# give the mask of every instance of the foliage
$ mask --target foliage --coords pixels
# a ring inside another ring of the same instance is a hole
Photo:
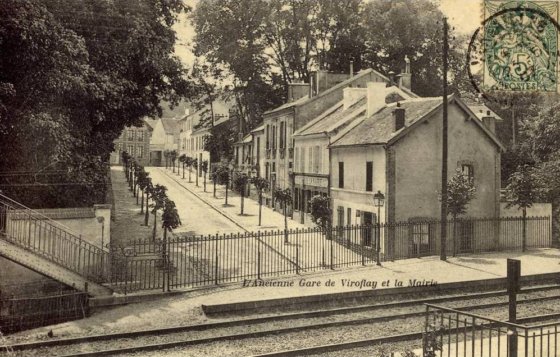
[[[215,169],[213,173],[213,180],[215,179],[216,182],[223,185],[227,185],[229,183],[230,177],[230,171],[228,165],[224,163],[220,163],[216,165],[214,165]]]
[[[150,205],[153,214],[156,215],[158,210],[164,208],[167,199],[167,195],[166,193],[167,189],[166,187],[162,185],[157,184],[152,187],[150,191],[150,195],[152,199],[152,203]]]
[[[260,195],[261,193],[269,188],[269,182],[265,178],[257,176],[249,178],[251,183],[252,183],[259,193]]]
[[[212,127],[209,135],[204,138],[204,149],[210,153],[210,162],[217,162],[221,160],[230,161],[233,156],[233,144],[234,144],[236,135],[230,124],[226,122],[224,124]]]
[[[109,1],[93,0],[78,3],[54,0],[26,1],[5,0],[0,8],[0,105],[0,170],[38,172],[45,169],[63,171],[53,182],[33,182],[33,189],[21,190],[9,188],[7,193],[24,202],[36,207],[49,205],[62,206],[88,205],[104,201],[109,155],[113,148],[113,142],[127,125],[139,125],[143,116],[155,116],[161,112],[160,103],[164,99],[173,103],[191,91],[181,63],[174,53],[175,35],[172,27],[179,13],[188,10],[179,0],[164,1],[160,0],[131,2],[122,0]]]
[[[201,169],[204,173],[207,173],[208,171],[208,162],[207,160],[203,160],[200,165]]]
[[[447,190],[447,206],[448,214],[452,215],[454,218],[465,213],[469,202],[475,197],[476,190],[473,179],[463,175],[460,169],[457,169],[455,175],[448,181]]]
[[[238,171],[234,173],[233,178],[233,185],[236,191],[240,193],[243,196],[245,192],[246,187],[249,180],[249,179],[248,175],[242,172]]]
[[[312,222],[322,229],[325,230],[330,226],[332,211],[330,208],[330,198],[320,195],[314,195],[309,202],[311,210],[311,216]]]
[[[410,59],[412,71],[412,90],[420,96],[436,96],[442,94],[442,56],[440,56],[442,47],[442,23],[443,15],[437,4],[428,0],[409,1],[405,0],[386,1],[382,0],[373,0],[365,4],[363,18],[365,42],[364,66],[369,66],[383,73],[395,72],[400,73],[404,66],[403,60],[406,54]],[[449,65],[450,72],[456,74],[461,73],[464,66],[465,54],[461,53],[461,47],[458,40],[450,42]],[[449,38],[453,38],[452,31]]]
[[[535,179],[531,167],[527,165],[519,166],[519,169],[510,176],[506,189],[508,202],[508,207],[515,206],[521,209],[525,209],[531,207],[536,200],[537,196],[537,188],[535,184]]]
[[[276,188],[273,194],[274,199],[282,204],[283,207],[286,207],[288,205],[292,204],[292,197],[291,190],[288,188],[284,189]]]
[[[164,203],[163,211],[162,216],[162,226],[165,230],[170,231],[178,227],[182,224],[177,210],[174,201],[170,200],[171,199],[166,199]]]

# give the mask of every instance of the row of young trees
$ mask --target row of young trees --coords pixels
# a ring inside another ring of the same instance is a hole
[[[153,184],[148,172],[132,157],[125,150],[121,155],[126,178],[134,197],[136,197],[136,204],[139,204],[139,196],[140,198],[141,214],[144,214],[144,225],[148,227],[149,219],[149,213],[153,214],[153,222],[152,239],[156,240],[157,228],[157,215],[161,210],[162,216],[161,226],[163,229],[163,236],[165,241],[167,238],[167,233],[181,225],[181,221],[176,208],[174,201],[170,200],[166,193],[167,189],[164,185]]]

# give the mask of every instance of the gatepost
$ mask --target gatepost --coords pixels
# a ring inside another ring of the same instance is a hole
[[[516,311],[517,309],[516,296],[520,289],[520,279],[521,263],[519,260],[507,258],[507,289],[509,300],[509,323],[516,323]],[[518,333],[514,327],[508,333],[508,357],[518,357]]]

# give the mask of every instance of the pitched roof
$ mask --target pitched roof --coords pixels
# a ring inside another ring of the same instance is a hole
[[[157,120],[148,118],[144,118],[144,122],[153,130],[154,129],[157,122]]]
[[[350,105],[347,109],[344,109],[343,101],[338,102],[336,105],[330,108],[321,115],[294,133],[294,136],[303,136],[317,134],[327,132],[334,130],[343,125],[351,118],[355,118],[365,113],[366,98],[364,94]]]
[[[414,129],[415,125],[434,112],[442,106],[443,102],[441,97],[436,97],[432,98],[415,98],[399,102],[401,108],[406,109],[405,126],[394,132],[393,110],[397,107],[397,103],[392,103],[387,105],[371,116],[360,121],[356,124],[348,128],[346,132],[342,133],[329,147],[334,147],[360,145],[367,145],[393,143],[409,131]],[[490,132],[479,120],[473,120],[485,134],[489,136],[500,149],[504,148],[495,135]],[[477,117],[464,103],[452,95],[448,98],[450,104],[454,102],[465,111],[472,119]]]
[[[160,118],[161,121],[164,129],[167,134],[175,134],[178,130],[179,125],[179,121],[175,119],[165,118]]]

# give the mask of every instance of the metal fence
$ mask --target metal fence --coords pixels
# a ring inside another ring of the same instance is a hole
[[[423,356],[450,357],[480,357],[484,356],[505,357],[560,357],[560,321],[530,326],[501,321],[453,309],[427,304],[423,341]]]
[[[0,332],[6,334],[28,329],[87,317],[89,313],[87,292],[72,292],[39,297],[20,297],[0,298]]]
[[[77,234],[73,233],[70,229],[38,212],[28,208],[0,194],[0,239],[4,239],[58,264],[95,282],[106,282],[109,262],[109,254],[100,248],[85,241]]]
[[[149,289],[166,289],[216,284],[269,277],[287,275],[354,265],[364,265],[376,263],[377,248],[379,244],[381,261],[411,258],[439,254],[440,221],[417,221],[374,225],[334,227],[328,230],[315,228],[254,232],[239,234],[220,234],[204,236],[172,236],[167,241],[157,240],[135,241],[124,247],[112,251],[112,269],[111,281],[114,288],[124,292]],[[490,251],[521,250],[523,246],[523,225],[521,217],[500,219],[473,219],[448,222],[448,254],[476,253]],[[525,233],[526,248],[551,247],[550,221],[549,217],[531,217],[526,220]]]

